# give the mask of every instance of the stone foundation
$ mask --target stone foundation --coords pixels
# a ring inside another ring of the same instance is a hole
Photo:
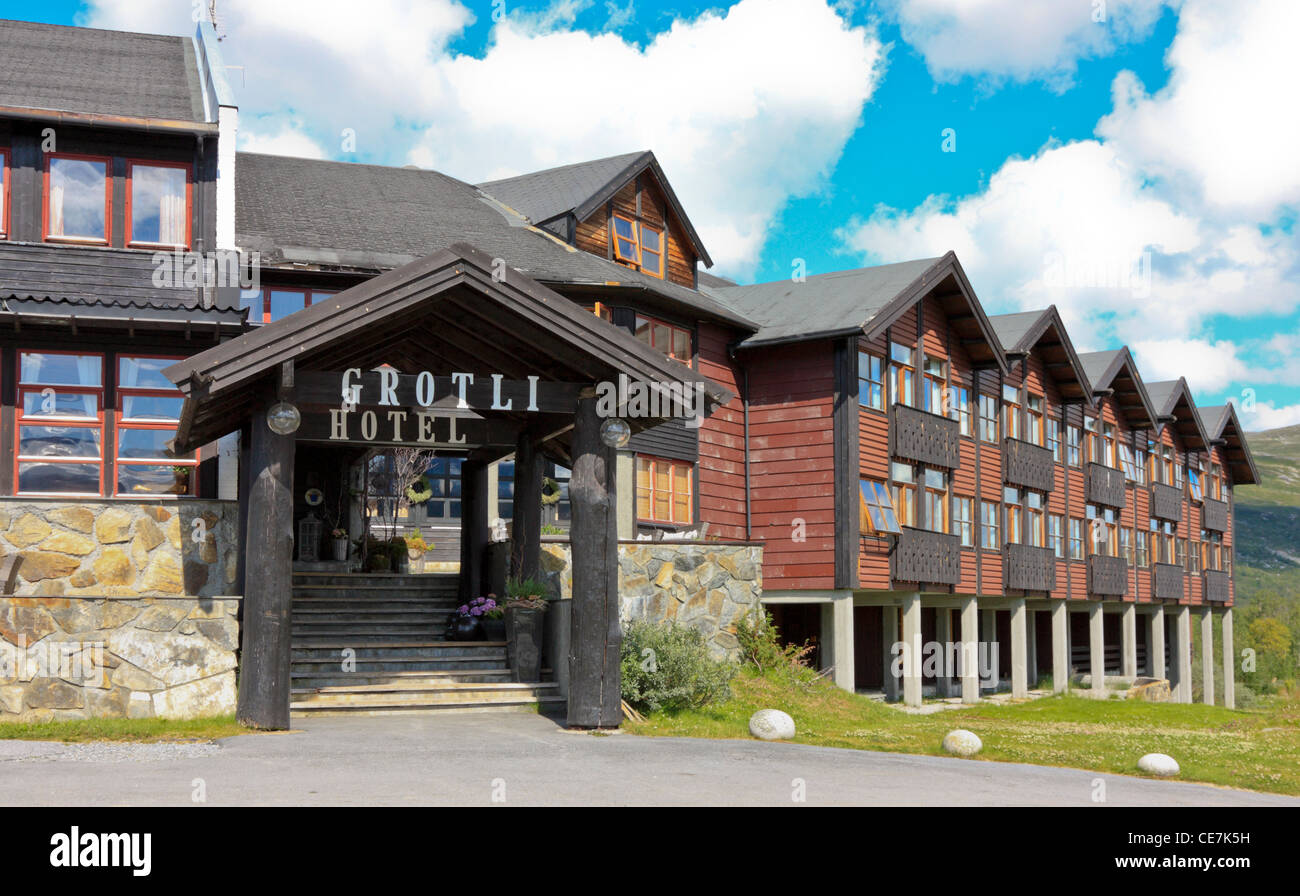
[[[674,620],[700,630],[716,657],[734,656],[738,648],[733,625],[760,604],[762,585],[762,546],[748,543],[705,542],[621,542],[619,546],[619,588],[621,617],[625,623],[635,619]],[[571,555],[568,542],[542,542],[541,567],[555,598],[570,599],[572,586]]]
[[[0,596],[0,722],[81,719],[94,717],[183,718],[234,713],[236,699],[236,651],[239,635],[237,598],[149,597],[130,599],[107,597],[18,597]]]

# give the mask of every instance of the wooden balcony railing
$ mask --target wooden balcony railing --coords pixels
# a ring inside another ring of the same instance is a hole
[[[960,438],[959,425],[957,421],[908,406],[895,403],[890,410],[889,445],[891,456],[950,469],[960,466]]]
[[[1125,504],[1125,480],[1122,472],[1094,462],[1088,462],[1086,470],[1086,502],[1093,504],[1099,504],[1115,508],[1122,508]]]
[[[1185,595],[1184,579],[1185,575],[1183,567],[1178,565],[1158,562],[1153,564],[1153,596],[1162,599],[1182,599]]]
[[[1055,483],[1055,464],[1050,449],[1013,438],[1006,438],[1002,444],[1002,455],[1004,478],[1007,483],[1045,492],[1053,491]]]
[[[891,558],[891,575],[894,580],[908,583],[958,585],[961,572],[959,536],[908,527],[903,527]]]
[[[1004,553],[1004,584],[1006,588],[1029,591],[1050,592],[1056,588],[1056,558],[1053,549],[1021,544],[1007,544]]]
[[[1106,596],[1123,596],[1127,591],[1127,561],[1123,558],[1098,555],[1088,557],[1087,578],[1088,592],[1093,595]]]
[[[1181,491],[1175,487],[1160,483],[1153,483],[1152,488],[1152,515],[1160,519],[1180,523],[1182,515],[1183,497]]]
[[[1226,502],[1206,497],[1203,502],[1203,513],[1202,520],[1204,528],[1220,532],[1227,532],[1229,519],[1228,506]]]
[[[1230,599],[1229,578],[1229,573],[1219,570],[1207,570],[1203,571],[1204,599],[1211,602],[1225,603]]]

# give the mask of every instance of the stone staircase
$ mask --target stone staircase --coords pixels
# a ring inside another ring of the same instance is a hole
[[[444,621],[457,604],[457,575],[348,574],[294,571],[291,670],[291,711],[296,714],[389,714],[423,712],[533,711],[563,707],[554,682],[518,683],[511,681],[504,642],[444,642]],[[353,665],[349,671],[343,671],[349,648]]]

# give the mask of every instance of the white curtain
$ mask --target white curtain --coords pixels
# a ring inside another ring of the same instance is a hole
[[[183,191],[179,194],[163,194],[160,199],[159,226],[159,242],[164,244],[183,245],[185,241],[185,200]]]
[[[80,383],[102,385],[102,371],[103,359],[97,356],[85,356],[77,358],[78,378]],[[82,396],[83,409],[86,416],[95,417],[98,411],[98,396],[94,394],[87,394]]]
[[[64,224],[63,208],[64,200],[64,189],[62,185],[52,183],[50,192],[48,229],[51,236],[63,236]]]

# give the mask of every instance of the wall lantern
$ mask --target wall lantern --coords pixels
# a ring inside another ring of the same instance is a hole
[[[606,446],[618,449],[625,447],[629,442],[631,434],[630,427],[627,422],[620,418],[613,417],[605,419],[600,426],[599,433],[601,440]]]
[[[280,435],[289,435],[297,431],[301,423],[301,413],[293,404],[281,400],[269,408],[266,416],[268,427],[274,432]]]

